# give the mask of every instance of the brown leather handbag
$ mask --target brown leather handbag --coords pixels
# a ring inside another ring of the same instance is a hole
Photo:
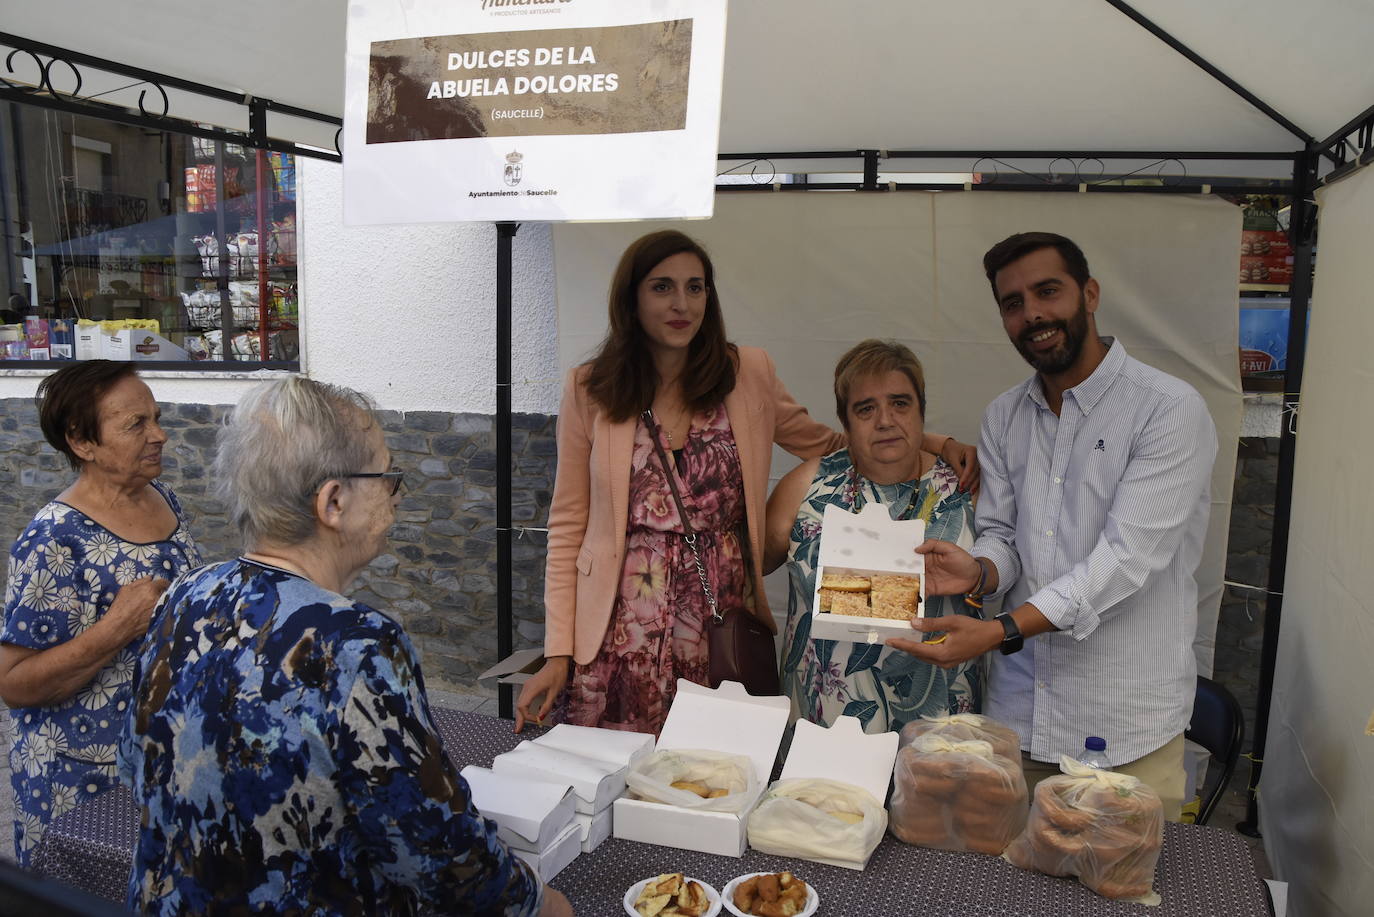
[[[742,609],[719,610],[716,596],[697,546],[697,535],[691,525],[676,482],[677,475],[662,446],[658,428],[651,411],[645,410],[643,417],[653,440],[656,453],[662,465],[684,529],[684,538],[693,556],[698,577],[711,614],[707,628],[708,644],[708,678],[713,689],[726,680],[740,682],[752,696],[778,695],[780,691],[775,643],[772,633],[756,616]]]

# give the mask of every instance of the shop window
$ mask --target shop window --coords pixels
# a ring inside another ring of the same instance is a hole
[[[156,361],[167,369],[215,369],[298,368],[299,360],[295,156],[16,103],[0,103],[0,243],[5,248],[0,278],[8,298],[0,318],[0,366],[23,369],[38,361],[100,357]]]

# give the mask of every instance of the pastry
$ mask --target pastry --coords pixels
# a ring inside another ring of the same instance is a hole
[[[871,609],[872,617],[895,620],[908,620],[916,615],[916,602],[911,602],[887,600],[880,593],[872,593]]]
[[[854,592],[869,593],[871,586],[870,578],[845,571],[825,572],[822,575],[821,587],[839,592]]]
[[[670,784],[673,789],[694,793],[702,798],[718,798],[728,795],[728,790],[721,788],[713,788],[699,782],[689,781],[677,781]]]
[[[1006,850],[1007,859],[1015,865],[1054,875],[1076,875],[1084,885],[1105,897],[1136,898],[1149,894],[1162,840],[1162,812],[1157,795],[1146,786],[1105,786],[1088,779],[1063,776],[1046,779],[1038,786],[1026,829]]]
[[[634,905],[636,912],[644,917],[700,917],[710,910],[711,903],[702,884],[686,879],[681,872],[661,875],[645,883]]]
[[[890,597],[895,601],[901,600],[911,602],[913,606],[918,602],[920,586],[920,577],[915,575],[876,574],[871,577],[871,591],[875,597],[881,595]]]
[[[844,592],[837,592],[832,596],[831,613],[841,615],[871,616],[871,611],[868,605],[868,593]]]
[[[808,888],[806,883],[789,872],[751,877],[737,884],[733,896],[733,904],[741,912],[758,917],[791,917],[805,910],[808,897]]]
[[[841,821],[851,824],[863,823],[864,818],[863,814],[843,811],[831,810],[822,810],[828,815]]]

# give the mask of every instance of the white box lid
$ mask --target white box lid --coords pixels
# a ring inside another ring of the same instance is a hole
[[[819,565],[873,569],[901,574],[919,574],[923,572],[923,557],[913,551],[924,540],[925,522],[919,519],[893,520],[889,514],[890,510],[885,504],[866,503],[857,515],[833,504],[827,504],[823,510],[822,529],[817,561]]]
[[[559,749],[620,766],[627,766],[654,751],[654,739],[651,734],[576,725],[563,723],[554,726],[546,733],[532,740],[535,744]]]
[[[870,792],[880,805],[884,804],[898,749],[899,735],[891,731],[872,735],[864,733],[860,719],[841,715],[830,729],[801,719],[797,721],[793,739],[780,779],[809,778],[830,779],[858,786]]]
[[[537,781],[496,773],[489,769],[470,765],[462,769],[461,774],[470,787],[473,803],[483,815],[496,821],[502,835],[512,832],[543,850],[573,821],[574,809],[571,785]]]
[[[657,749],[707,749],[745,756],[753,763],[760,784],[767,784],[790,713],[790,699],[780,696],[752,696],[737,682],[724,682],[716,690],[679,678],[676,695],[657,743]]]
[[[512,750],[495,757],[492,770],[499,773],[569,784],[582,802],[599,808],[624,792],[626,767],[537,744],[531,741],[523,741]]]
[[[495,678],[498,684],[522,684],[541,669],[544,657],[542,649],[534,648],[514,652],[477,676],[479,682]]]

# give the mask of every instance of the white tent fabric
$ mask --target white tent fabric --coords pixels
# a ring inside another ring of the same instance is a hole
[[[992,0],[856,0],[738,0],[730,4],[721,149],[727,151],[882,149],[1163,150],[1289,151],[1300,148],[1299,140],[1103,0],[1041,0],[1031,5]],[[222,6],[192,6],[172,0],[143,0],[133,5],[88,0],[4,1],[3,32],[332,115],[342,115],[346,4],[340,0],[246,0]],[[1374,5],[1348,0],[1308,0],[1300,5],[1274,0],[1135,0],[1135,8],[1317,138],[1335,130],[1374,100],[1374,70],[1367,66],[1367,37],[1374,33]],[[296,138],[318,143],[318,131]]]
[[[720,145],[724,152],[875,149],[998,150],[1296,151],[1302,141],[1102,0],[1039,0],[1031,5],[995,0],[738,0],[730,5]],[[1263,794],[1266,837],[1281,875],[1293,880],[1293,913],[1364,913],[1370,896],[1374,842],[1368,745],[1355,749],[1353,697],[1369,698],[1358,683],[1370,650],[1365,564],[1370,506],[1352,461],[1368,434],[1357,413],[1369,384],[1358,349],[1371,320],[1356,280],[1332,276],[1339,263],[1360,267],[1370,234],[1370,175],[1334,186],[1325,197],[1319,315],[1315,321],[1304,413],[1281,667]],[[341,0],[245,0],[217,7],[156,0],[125,4],[85,0],[0,0],[0,31],[333,115],[342,115],[346,3]],[[1135,0],[1134,7],[1315,138],[1332,133],[1374,102],[1374,69],[1368,66],[1368,38],[1374,34],[1374,5],[1364,0]],[[246,114],[224,104],[177,99],[172,114],[243,129]],[[333,133],[302,122],[273,119],[270,132],[279,137],[329,147]],[[1246,173],[1288,177],[1290,168],[1280,161]],[[925,163],[926,167],[969,170],[971,162]],[[945,394],[932,392],[937,426]],[[1203,377],[1194,384],[1224,388],[1224,380]],[[606,273],[590,289],[599,301]],[[1210,174],[1239,174],[1230,164]]]
[[[1170,196],[925,193],[871,195],[814,193],[722,195],[712,221],[674,224],[703,242],[712,255],[731,339],[768,349],[786,386],[815,417],[836,426],[831,373],[838,356],[863,337],[897,338],[912,347],[925,365],[928,393],[927,427],[976,443],[983,410],[992,399],[1031,374],[1005,337],[980,264],[985,249],[1016,230],[1047,229],[1080,240],[1104,292],[1097,322],[1101,333],[1117,335],[1134,356],[1188,381],[1202,393],[1212,413],[1221,445],[1212,480],[1212,515],[1204,559],[1199,569],[1199,628],[1195,647],[1201,672],[1210,673],[1225,557],[1241,406],[1236,347],[1238,318],[1232,266],[1239,241],[1240,210],[1219,200]],[[558,226],[554,232],[561,363],[565,369],[582,361],[606,331],[606,287],[620,253],[635,237],[667,223]],[[796,465],[796,459],[775,448],[774,478]],[[775,613],[786,612],[776,585],[769,590]]]
[[[1289,880],[1292,914],[1367,915],[1374,893],[1374,740],[1365,733],[1374,705],[1369,673],[1374,651],[1374,567],[1369,563],[1374,534],[1367,459],[1374,450],[1374,429],[1368,421],[1371,380],[1368,345],[1374,331],[1368,284],[1370,239],[1374,237],[1374,169],[1365,169],[1320,192],[1320,268],[1316,283],[1301,404],[1282,630],[1279,643],[1268,741],[1260,790],[1261,827],[1279,878]]]

